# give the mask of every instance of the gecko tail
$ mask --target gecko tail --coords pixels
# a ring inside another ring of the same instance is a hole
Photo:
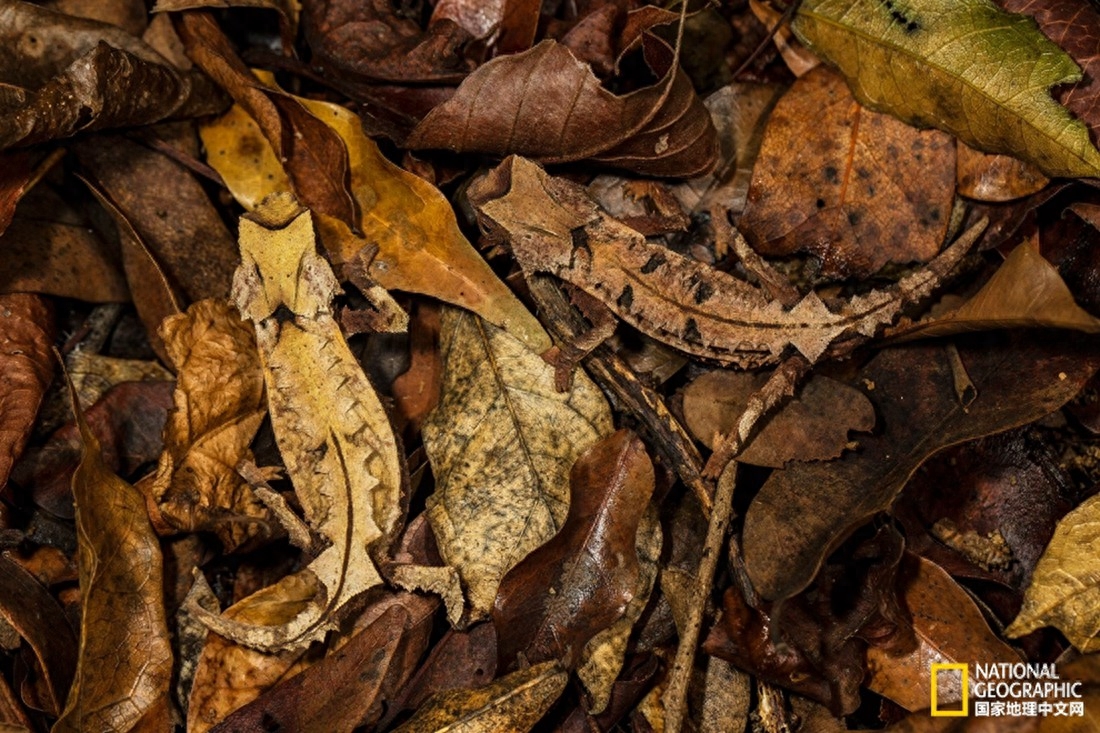
[[[322,640],[327,631],[335,627],[326,617],[325,595],[313,571],[305,570],[287,577],[275,584],[256,592],[243,601],[238,615],[250,619],[262,617],[287,619],[276,624],[268,625],[226,616],[211,610],[219,608],[219,603],[200,569],[195,568],[195,582],[184,604],[184,608],[210,630],[237,644],[269,653],[304,648],[314,641]]]

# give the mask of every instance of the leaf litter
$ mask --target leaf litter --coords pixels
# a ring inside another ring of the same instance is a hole
[[[1095,225],[1097,12],[1087,1],[813,0],[681,8],[630,2],[354,3],[341,0],[189,2],[30,5],[0,1],[0,148],[0,340],[0,645],[0,726],[29,730],[576,731],[791,730],[798,716],[813,730],[929,730],[930,665],[1028,661],[1082,681],[1086,711],[1075,718],[988,720],[1032,730],[1084,729],[1096,702],[1095,493],[1099,478]],[[53,348],[72,374],[78,412],[72,421]]]

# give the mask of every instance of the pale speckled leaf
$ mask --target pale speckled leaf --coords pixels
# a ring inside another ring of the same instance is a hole
[[[1063,518],[1059,523],[1033,574],[1019,615],[1004,632],[1010,638],[1017,638],[1044,626],[1055,626],[1083,653],[1100,651],[1100,518],[1100,496],[1093,496]]]
[[[485,618],[492,607],[501,577],[528,553],[547,541],[560,529],[568,510],[570,469],[579,455],[613,430],[610,410],[602,394],[582,372],[577,374],[571,392],[560,393],[555,390],[554,369],[512,336],[473,315],[448,308],[443,317],[441,339],[444,367],[441,403],[426,421],[423,429],[425,444],[437,481],[436,491],[428,500],[428,516],[445,562],[456,567],[467,589],[472,619]]]
[[[802,3],[792,27],[803,43],[841,69],[859,102],[920,127],[935,127],[952,133],[971,146],[989,152],[1009,154],[1031,162],[1049,176],[1097,176],[1100,172],[1100,152],[1091,144],[1086,126],[1051,98],[1049,88],[1081,79],[1080,70],[1069,56],[1040,32],[1035,22],[1026,16],[1005,13],[989,0],[807,0]]]

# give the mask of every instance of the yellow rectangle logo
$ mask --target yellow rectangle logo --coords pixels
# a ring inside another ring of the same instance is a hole
[[[968,664],[962,663],[933,663],[931,667],[931,715],[935,717],[960,717],[967,716],[969,691],[968,676]],[[958,671],[960,676],[961,708],[957,710],[941,709],[939,705],[939,690],[938,679],[940,671],[945,672]]]

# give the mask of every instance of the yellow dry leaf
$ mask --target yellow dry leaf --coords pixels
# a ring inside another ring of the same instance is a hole
[[[1023,605],[1017,617],[1004,632],[1010,638],[1018,638],[1044,626],[1055,626],[1083,653],[1100,652],[1100,563],[1096,562],[1100,554],[1100,494],[1089,499],[1064,517],[1058,524],[1054,535],[1039,561],[1025,594]]]
[[[335,626],[339,611],[363,592],[382,582],[370,552],[386,550],[402,519],[403,470],[391,426],[379,398],[351,352],[332,314],[332,299],[340,289],[329,265],[315,250],[315,237],[309,211],[300,207],[290,194],[280,194],[266,201],[240,222],[240,243],[243,261],[234,278],[233,297],[243,316],[253,321],[263,370],[273,430],[309,529],[319,534],[324,548],[302,573],[314,576],[320,587],[317,596],[291,621],[272,626],[240,623],[193,606],[192,610],[214,631],[247,646],[268,651],[305,646]]]
[[[534,726],[561,694],[568,680],[568,675],[555,661],[541,663],[500,678],[481,688],[452,690],[435,695],[405,724],[396,729],[393,733],[424,733],[428,731],[452,733],[497,733],[501,731],[524,733]]]
[[[167,709],[172,663],[163,594],[163,571],[160,545],[147,516],[142,495],[112,472],[103,461],[98,442],[87,425],[70,383],[84,453],[72,480],[79,551],[79,572],[82,601],[78,666],[64,711],[52,730],[58,733],[102,733],[130,730],[145,717]]]
[[[181,532],[214,531],[229,552],[267,531],[271,516],[235,468],[243,460],[251,460],[250,445],[266,412],[262,373],[252,329],[223,301],[208,299],[192,304],[186,313],[166,318],[159,331],[179,377],[173,397],[174,408],[165,427],[165,448],[160,457],[157,470],[147,490],[161,513],[159,520]]]
[[[457,569],[467,589],[472,619],[484,618],[491,609],[502,576],[531,551],[547,541],[561,528],[569,505],[570,471],[577,457],[613,429],[609,406],[597,387],[579,371],[570,392],[556,392],[553,368],[511,335],[473,315],[449,308],[442,317],[441,339],[444,368],[441,402],[423,424],[424,443],[437,480],[435,493],[428,498],[428,516],[444,560]]]
[[[386,160],[374,142],[364,134],[358,116],[335,104],[299,99],[310,112],[333,128],[347,145],[351,167],[352,192],[362,212],[360,224],[364,237],[354,235],[342,222],[319,214],[318,219],[322,243],[337,266],[364,267],[357,258],[366,243],[379,248],[366,274],[383,287],[428,295],[471,310],[495,324],[507,329],[535,351],[542,352],[552,345],[539,323],[502,282],[459,230],[453,211],[443,194],[428,182]],[[271,193],[290,190],[289,180],[259,128],[244,111],[234,106],[227,114],[199,128],[210,163],[222,176],[232,195],[249,210]]]

